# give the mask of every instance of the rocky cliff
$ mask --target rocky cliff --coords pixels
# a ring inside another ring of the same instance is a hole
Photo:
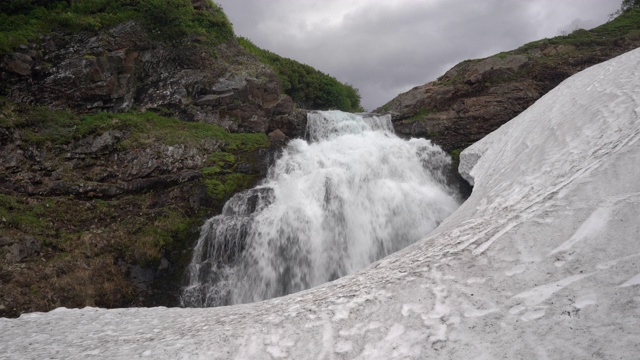
[[[54,34],[43,37],[41,42],[19,47],[16,51],[3,57],[0,68],[4,91],[8,93],[8,98],[18,103],[46,105],[51,108],[68,110],[75,113],[116,112],[160,110],[186,121],[199,121],[219,125],[233,132],[266,132],[271,118],[291,114],[294,108],[291,99],[279,93],[279,84],[273,71],[248,54],[232,39],[210,48],[191,43],[164,43],[151,40],[144,29],[133,20],[98,33],[84,32],[65,36]]]
[[[265,173],[270,157],[285,140],[303,130],[305,116],[287,95],[282,95],[276,73],[239,46],[222,11],[211,2],[174,0],[202,25],[208,19],[223,32],[208,29],[168,35],[135,16],[109,26],[83,25],[80,30],[57,27],[0,54],[0,223],[0,316],[15,316],[23,312],[49,310],[56,307],[175,305],[183,269],[190,257],[189,249],[203,220],[220,210],[225,200],[235,192],[254,185]],[[109,19],[73,8],[82,24]]]
[[[570,76],[588,67],[619,55],[640,46],[640,9],[630,9],[608,23],[591,30],[578,30],[568,35],[533,42],[515,50],[498,54],[489,58],[464,61],[454,67],[437,80],[414,88],[398,96],[375,112],[391,113],[397,133],[406,136],[429,138],[454,155],[499,127],[526,109],[543,95]]]

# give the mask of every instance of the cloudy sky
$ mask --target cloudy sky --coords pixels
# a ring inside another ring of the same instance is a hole
[[[606,22],[609,15],[618,8],[622,0],[215,0],[225,11],[233,25],[236,34],[249,38],[260,47],[310,65],[358,88],[365,108],[371,110],[382,105],[400,93],[437,78],[454,65],[465,59],[486,57],[498,52],[516,48],[527,42],[547,37],[551,37],[580,28],[588,29]]]

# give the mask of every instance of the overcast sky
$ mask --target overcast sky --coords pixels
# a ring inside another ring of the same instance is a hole
[[[352,84],[360,90],[363,105],[368,111],[379,107],[397,95],[415,86],[434,80],[460,61],[472,58],[482,58],[502,51],[514,49],[527,42],[547,37],[551,37],[580,28],[588,29],[606,22],[609,15],[618,8],[622,0],[215,0],[224,10],[233,24],[237,35],[247,37],[260,47],[309,65],[342,81]]]

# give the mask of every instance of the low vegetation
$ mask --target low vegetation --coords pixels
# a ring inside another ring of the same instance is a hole
[[[255,185],[259,176],[245,168],[255,161],[255,153],[269,146],[266,134],[230,133],[217,125],[187,122],[150,112],[104,113],[81,115],[36,106],[16,104],[9,100],[0,98],[0,133],[18,137],[22,148],[56,155],[39,165],[67,164],[66,154],[86,139],[95,137],[108,131],[117,130],[124,135],[111,151],[120,154],[135,152],[142,153],[156,144],[173,145],[180,144],[194,148],[202,148],[203,144],[214,142],[218,149],[210,153],[201,167],[197,169],[202,175],[193,180],[163,189],[148,188],[112,196],[30,195],[4,188],[0,192],[0,240],[33,238],[39,244],[38,255],[17,263],[8,262],[10,249],[0,242],[0,316],[16,316],[25,311],[42,311],[61,306],[73,307],[92,306],[113,307],[175,304],[176,292],[181,282],[182,271],[190,259],[190,247],[197,238],[200,226],[206,218],[219,211],[226,200],[236,192]],[[159,295],[138,296],[140,290],[130,281],[131,265],[157,272],[165,258],[172,264],[174,270],[162,272],[167,277],[155,279]],[[76,169],[71,166],[60,166],[62,179],[73,184],[88,183],[81,174],[91,169]],[[19,177],[39,170],[27,168],[0,177],[19,183]]]
[[[415,115],[407,119],[407,121],[413,122],[422,120],[428,116],[432,114],[437,113],[437,111],[433,109],[424,109],[424,108],[420,110]]]
[[[19,45],[23,45],[53,30],[75,33],[81,31],[97,31],[103,28],[131,20],[136,20],[143,24],[153,38],[165,41],[177,41],[188,36],[197,36],[200,42],[215,44],[233,38],[233,29],[221,8],[209,1],[203,1],[204,10],[195,10],[190,0],[83,0],[79,1],[31,0],[5,0],[0,3],[0,54],[7,52]]]
[[[514,50],[502,52],[490,57],[504,60],[514,55],[526,55],[530,61],[530,66],[516,70],[506,70],[494,71],[488,79],[483,81],[483,85],[489,87],[530,77],[536,72],[551,70],[562,72],[562,68],[580,66],[582,61],[584,68],[607,58],[606,54],[611,52],[612,48],[630,41],[638,41],[640,37],[640,3],[625,0],[619,11],[613,14],[611,19],[607,23],[589,30],[578,29],[570,33],[550,38],[546,38],[528,43]],[[442,77],[438,79],[438,85],[445,86],[458,85],[468,80],[463,71],[486,59],[468,59],[455,66],[462,70],[451,77]],[[532,68],[539,65],[539,69],[533,72]],[[388,103],[380,109],[389,108]]]
[[[245,49],[256,56],[263,62],[270,66],[277,72],[281,85],[281,91],[291,97],[299,106],[310,109],[317,109],[321,110],[336,109],[349,112],[359,112],[364,111],[360,103],[360,95],[357,89],[348,84],[343,84],[334,78],[317,70],[312,67],[259,48],[248,39],[240,37],[238,41]]]
[[[590,48],[596,46],[607,46],[617,39],[626,36],[640,36],[640,6],[637,5],[628,7],[623,10],[620,10],[615,18],[604,24],[590,30],[578,29],[566,35],[559,36],[540,40],[529,43],[513,51],[507,52],[507,54],[516,54],[525,53],[533,49],[538,48],[543,45],[570,45],[578,48]]]
[[[55,30],[70,33],[85,31],[95,32],[110,26],[131,20],[136,20],[144,26],[152,39],[168,42],[176,42],[196,40],[196,44],[214,46],[234,37],[232,26],[221,8],[211,1],[202,1],[201,5],[204,9],[195,10],[190,0],[80,0],[76,1],[34,0],[9,0],[0,2],[0,55],[50,32]],[[258,48],[247,39],[238,37],[239,44],[275,70],[279,76],[282,93],[289,95],[301,107],[312,109],[337,109],[345,111],[363,111],[358,90],[348,84],[342,84],[334,78],[309,66]]]
[[[52,110],[44,106],[32,106],[18,105],[6,99],[0,98],[0,127],[17,129],[21,131],[24,140],[34,144],[48,144],[63,145],[90,135],[98,135],[110,130],[119,130],[128,134],[127,139],[120,144],[126,148],[130,148],[154,141],[159,141],[167,145],[185,144],[194,145],[205,139],[215,139],[224,143],[225,149],[234,152],[245,152],[268,146],[269,142],[266,134],[256,133],[231,133],[218,125],[196,122],[185,122],[173,117],[163,116],[150,111],[144,112],[109,113],[103,112],[92,114],[79,115],[66,111]]]

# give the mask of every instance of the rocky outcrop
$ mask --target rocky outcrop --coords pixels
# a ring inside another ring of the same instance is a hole
[[[213,46],[194,35],[179,41],[165,42],[151,36],[146,28],[132,20],[99,31],[53,32],[0,57],[0,316],[16,316],[23,312],[48,310],[58,307],[114,307],[164,305],[176,306],[183,270],[190,259],[190,247],[197,237],[203,220],[219,211],[226,200],[235,192],[251,187],[264,176],[269,162],[288,139],[304,135],[306,116],[287,95],[281,95],[278,79],[273,70],[245,51],[232,37]],[[207,11],[210,2],[192,1],[195,10]]]
[[[0,236],[0,247],[3,247],[5,251],[5,261],[10,264],[17,263],[27,258],[38,255],[40,250],[41,245],[39,241],[31,236],[27,235],[21,238]]]
[[[78,113],[90,113],[99,111],[124,112],[132,110],[160,109],[170,112],[187,121],[199,121],[220,125],[233,132],[266,132],[273,117],[285,117],[295,112],[291,98],[280,94],[279,83],[273,70],[249,55],[232,39],[211,49],[191,43],[166,44],[151,40],[141,26],[132,20],[99,33],[84,32],[65,36],[56,33],[43,37],[39,43],[21,47],[0,59],[0,77],[3,81],[3,87],[9,98],[19,103],[40,104],[59,109],[69,109]]]
[[[0,146],[0,289],[0,316],[14,316],[26,311],[44,311],[58,306],[75,307],[93,306],[116,307],[154,305],[177,305],[182,270],[188,261],[190,244],[197,238],[199,225],[207,217],[216,213],[233,193],[251,186],[266,174],[270,154],[277,150],[269,148],[266,134],[239,134],[229,138],[204,137],[193,139],[193,132],[155,128],[144,134],[136,129],[95,132],[61,144],[33,140],[33,132],[52,130],[33,126],[2,127],[2,142]],[[159,136],[169,130],[184,141],[176,143]],[[35,114],[14,115],[30,118]],[[69,129],[55,128],[62,133]],[[191,122],[183,126],[198,126]]]
[[[154,142],[146,146],[119,150],[118,146],[129,136],[117,130],[82,138],[69,144],[56,146],[42,146],[22,141],[22,132],[15,132],[13,141],[0,147],[6,161],[0,164],[0,179],[4,189],[29,195],[50,196],[72,195],[90,197],[110,197],[136,191],[165,188],[198,178],[197,170],[205,165],[210,154],[220,150],[224,143],[213,139],[207,139],[194,146],[182,144],[170,145]]]
[[[639,17],[634,10],[609,23],[590,31],[580,30],[567,36],[544,40],[526,45],[516,50],[484,59],[464,61],[454,67],[437,80],[414,88],[398,96],[382,107],[374,111],[392,115],[396,132],[403,136],[429,138],[446,150],[455,154],[482,138],[526,109],[543,95],[570,76],[588,67],[619,55],[640,46],[639,26],[637,20],[625,23],[621,22]]]

